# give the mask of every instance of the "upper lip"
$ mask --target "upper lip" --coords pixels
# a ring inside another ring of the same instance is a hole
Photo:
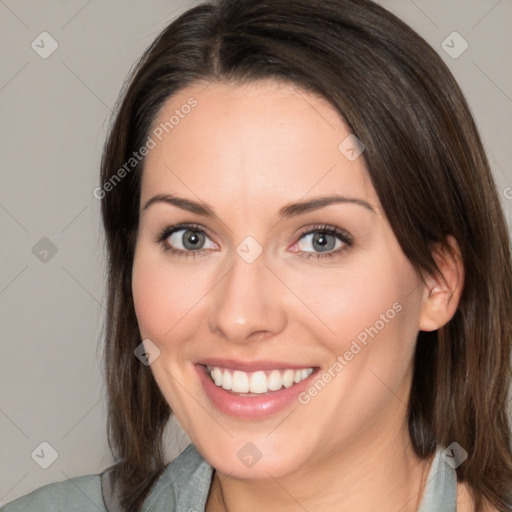
[[[262,370],[283,369],[293,369],[316,368],[314,365],[308,364],[295,364],[287,362],[267,360],[263,360],[243,361],[231,359],[210,358],[206,358],[196,362],[196,364],[207,366],[215,366],[228,369],[243,371],[249,373]]]

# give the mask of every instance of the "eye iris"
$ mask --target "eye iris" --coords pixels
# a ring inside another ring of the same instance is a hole
[[[335,246],[335,238],[333,235],[325,233],[316,233],[313,238],[313,245],[315,249],[321,251],[319,252],[332,250]],[[315,244],[319,244],[320,248],[315,247]],[[330,244],[327,237],[331,237]]]
[[[190,230],[186,230],[183,235],[182,239],[184,247],[188,249],[197,249],[200,244],[204,243],[204,234],[194,231]]]

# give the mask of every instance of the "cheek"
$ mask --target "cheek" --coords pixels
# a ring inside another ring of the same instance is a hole
[[[173,338],[177,329],[182,329],[187,322],[182,321],[194,314],[194,306],[202,295],[199,277],[185,272],[173,271],[163,257],[156,257],[143,248],[136,252],[132,274],[132,290],[135,309],[140,331],[143,338],[149,338],[157,344],[162,344],[167,337]]]
[[[321,337],[321,341],[330,354],[328,365],[320,378],[328,382],[325,395],[319,391],[324,386],[315,382],[302,398],[305,404],[310,399],[317,414],[325,414],[335,421],[343,411],[351,411],[351,420],[347,419],[346,432],[350,431],[382,410],[399,391],[409,370],[414,351],[420,302],[416,293],[410,293],[414,286],[414,274],[403,267],[399,273],[396,268],[394,273],[382,273],[380,269],[368,266],[365,273],[347,275],[328,286],[324,283],[323,288],[326,292],[323,308],[319,310],[324,321],[334,333]],[[323,396],[315,402],[317,394]]]
[[[331,352],[338,354],[350,349],[351,342],[357,339],[364,343],[378,333],[388,333],[399,328],[404,323],[413,323],[413,311],[409,308],[410,302],[416,300],[411,292],[414,288],[415,274],[403,260],[388,258],[378,260],[359,258],[356,265],[348,265],[345,271],[315,272],[294,276],[294,291],[313,314],[302,315],[308,322],[311,329],[327,343]]]
[[[379,406],[381,399],[391,396],[388,389],[398,389],[410,367],[414,351],[417,332],[417,324],[421,303],[421,296],[418,292],[416,275],[407,262],[397,259],[395,263],[372,268],[370,267],[360,283],[347,293],[343,293],[343,307],[336,328],[338,335],[337,342],[331,348],[344,358],[343,376],[358,390],[354,392],[354,407],[364,407],[360,400],[373,398],[375,407]]]

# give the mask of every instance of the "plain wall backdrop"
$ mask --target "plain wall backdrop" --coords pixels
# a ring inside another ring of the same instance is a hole
[[[101,355],[101,327],[105,309],[104,282],[105,270],[100,218],[100,201],[92,195],[98,185],[100,156],[111,112],[127,72],[164,26],[185,10],[200,2],[168,0],[136,1],[70,0],[66,1],[0,0],[0,117],[1,121],[0,204],[0,311],[2,339],[0,413],[0,506],[42,485],[85,474],[100,472],[113,462],[106,443],[104,388]],[[483,138],[508,220],[512,225],[512,65],[512,0],[380,0],[380,4],[395,13],[428,41],[448,64],[468,99]],[[168,459],[177,455],[189,442],[179,427],[169,426]]]

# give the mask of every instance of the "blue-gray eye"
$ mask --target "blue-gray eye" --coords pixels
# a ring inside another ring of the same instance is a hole
[[[204,232],[188,228],[181,228],[183,229],[178,229],[166,237],[169,245],[179,250],[201,250],[205,248],[204,246],[206,239],[209,239]]]
[[[341,240],[339,240],[335,234],[322,232],[311,232],[303,236],[298,243],[300,250],[308,252],[306,248],[300,246],[301,242],[307,240],[311,245],[315,251],[320,252],[332,251],[332,250],[340,248],[342,244]]]

